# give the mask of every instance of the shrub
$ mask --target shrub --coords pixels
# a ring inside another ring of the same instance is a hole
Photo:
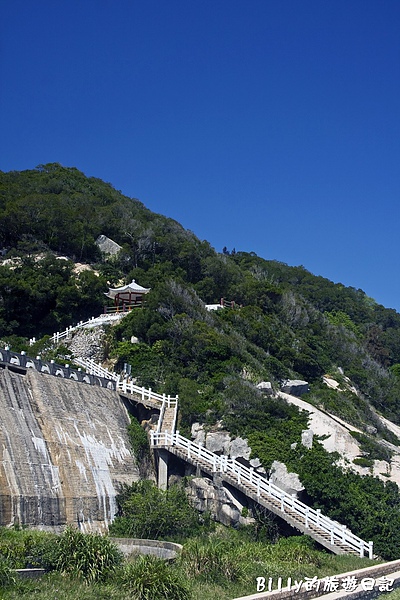
[[[190,505],[183,487],[178,485],[171,486],[167,491],[159,490],[151,480],[141,480],[129,486],[123,486],[117,498],[119,513],[110,527],[110,534],[151,539],[163,539],[168,538],[179,539],[199,532],[203,527],[203,520],[197,511]]]
[[[188,586],[180,574],[170,565],[163,560],[159,558],[151,556],[140,556],[132,563],[127,564],[124,569],[120,572],[118,579],[121,583],[123,587],[128,589],[132,593],[132,597],[136,600],[163,600],[170,598],[176,600],[190,600],[190,594]]]
[[[235,543],[224,540],[212,539],[205,542],[194,539],[189,541],[185,544],[180,557],[180,562],[188,576],[191,578],[200,578],[208,582],[241,581],[245,579],[246,568],[245,564],[251,559],[247,556],[247,561],[243,561],[243,548]]]
[[[0,589],[15,584],[15,577],[9,560],[4,557],[0,555]]]
[[[60,537],[57,546],[57,553],[56,568],[64,573],[68,573],[83,579],[88,582],[93,582],[103,580],[122,562],[123,555],[110,540],[98,534],[84,534],[77,530],[71,528],[67,528]]]

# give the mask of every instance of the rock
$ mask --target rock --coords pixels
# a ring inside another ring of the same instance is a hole
[[[216,520],[227,526],[247,525],[254,522],[253,517],[242,517],[242,511],[247,505],[242,504],[238,497],[240,493],[234,493],[227,489],[219,478],[215,477],[213,481],[208,478],[195,478],[189,479],[187,489],[188,497],[195,508],[201,512],[210,512]]]
[[[202,425],[198,423],[193,423],[191,429],[191,436],[195,443],[199,445],[203,445],[204,447],[205,439],[205,433],[204,429]]]
[[[294,473],[288,473],[286,465],[278,461],[274,461],[271,466],[270,477],[270,481],[277,486],[289,494],[297,496],[300,492],[304,491],[304,487],[300,481],[298,475]]]
[[[229,453],[232,459],[244,458],[247,462],[249,460],[251,453],[251,449],[248,445],[247,440],[240,437],[236,437],[231,443],[229,449]]]
[[[268,395],[273,395],[274,393],[271,382],[267,382],[263,381],[264,382],[261,382],[256,386],[259,390]]]
[[[106,236],[105,235],[101,235],[97,238],[96,243],[102,252],[106,255],[113,256],[117,255],[122,248],[121,246]]]
[[[301,441],[302,445],[306,447],[307,449],[311,449],[313,445],[313,435],[314,435],[312,430],[303,430],[301,436]]]
[[[367,433],[370,435],[376,435],[378,430],[377,429],[376,427],[369,425],[366,428]]]
[[[281,390],[285,393],[295,396],[300,396],[310,391],[308,382],[300,380],[288,380],[283,383]]]
[[[76,357],[95,360],[93,361],[100,363],[103,359],[103,342],[105,335],[104,327],[96,327],[92,329],[79,329],[74,332],[72,339],[65,338],[62,343],[67,346],[71,353]]]
[[[262,466],[261,462],[259,458],[255,458],[250,460],[250,466],[256,469],[257,469]]]
[[[221,431],[217,432],[207,433],[205,440],[205,445],[208,450],[217,454],[222,454],[226,455],[229,454],[230,440],[231,440],[230,436],[228,432]]]

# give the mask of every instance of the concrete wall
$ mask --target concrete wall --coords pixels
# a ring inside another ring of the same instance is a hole
[[[123,552],[126,557],[133,553],[153,555],[165,559],[175,559],[182,549],[182,545],[165,541],[130,538],[110,538],[111,541]]]
[[[140,477],[131,453],[127,432],[129,416],[117,392],[94,386],[90,386],[70,380],[39,373],[33,369],[28,369],[25,375],[13,372],[7,369],[0,369],[0,525],[8,526],[14,523],[58,531],[66,524],[78,524],[83,531],[106,530],[116,511],[116,496],[119,483],[131,483]]]

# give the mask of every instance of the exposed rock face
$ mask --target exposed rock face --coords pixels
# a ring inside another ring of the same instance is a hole
[[[300,380],[288,380],[283,383],[281,390],[285,393],[298,397],[310,391],[308,382]]]
[[[63,342],[66,344],[73,355],[80,358],[91,359],[97,362],[101,362],[103,358],[102,345],[105,334],[104,327],[96,327],[91,329],[78,329],[74,334],[73,338],[69,341]]]
[[[117,255],[122,248],[121,246],[106,236],[105,235],[101,235],[97,238],[96,243],[102,252],[107,255],[113,256]]]
[[[201,512],[209,512],[221,523],[228,526],[246,525],[253,522],[252,517],[242,517],[242,510],[244,506],[239,498],[241,493],[226,488],[218,477],[214,477],[214,481],[206,478],[193,478],[188,480],[187,494],[194,507]]]
[[[205,438],[205,444],[206,448],[212,452],[225,455],[229,453],[230,443],[231,441],[229,433],[225,431],[216,432],[208,433]]]
[[[296,495],[301,492],[304,491],[304,487],[301,483],[299,478],[297,474],[293,473],[288,473],[287,468],[285,464],[278,461],[274,461],[271,466],[270,475],[270,481],[274,484],[279,487],[286,492],[292,495]]]
[[[131,453],[127,432],[129,417],[116,392],[38,373],[32,370],[23,375],[0,369],[0,525],[9,525],[15,522],[32,526],[57,529],[65,524],[77,523],[85,530],[106,529],[116,512],[116,496],[119,483],[130,483],[140,477]]]
[[[263,381],[263,382],[258,383],[256,387],[265,394],[268,395],[274,395],[274,390],[273,390],[271,382],[267,382]]]
[[[205,431],[204,426],[198,423],[194,423],[191,430],[192,436],[196,444],[202,445],[212,452],[221,455],[227,455],[234,459],[239,459],[239,462],[248,462],[251,454],[251,449],[247,442],[247,440],[240,437],[232,439],[229,432],[221,429],[216,431]]]
[[[301,435],[301,439],[302,445],[306,447],[307,449],[311,449],[313,445],[313,435],[314,435],[312,430],[308,429],[309,430],[303,430]]]

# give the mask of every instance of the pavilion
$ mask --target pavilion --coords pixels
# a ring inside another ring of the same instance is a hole
[[[135,306],[140,306],[143,302],[143,298],[150,290],[150,288],[145,288],[136,283],[134,279],[132,282],[124,286],[117,288],[109,288],[108,293],[105,293],[106,297],[114,300],[115,306],[117,308],[128,309]]]

